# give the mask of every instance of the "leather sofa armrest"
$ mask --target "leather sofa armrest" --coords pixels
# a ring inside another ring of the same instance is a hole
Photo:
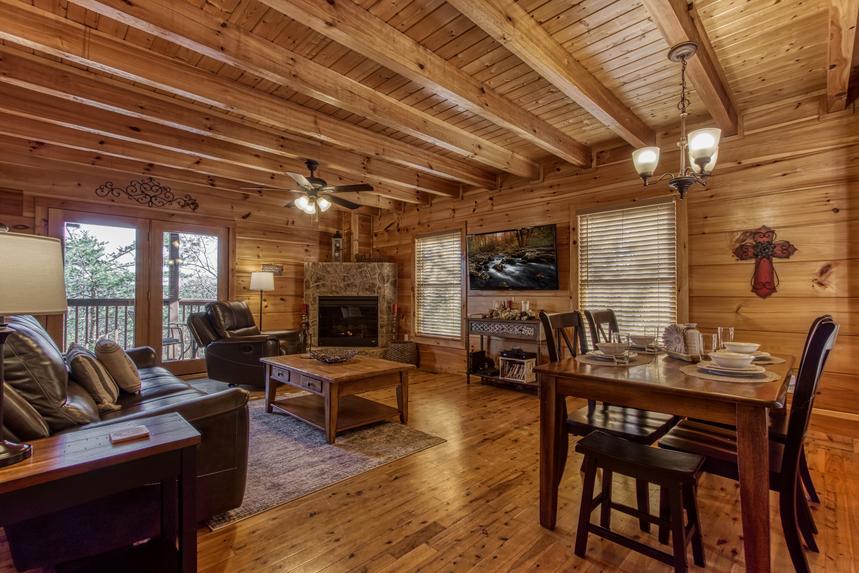
[[[152,417],[173,412],[178,413],[190,423],[194,424],[196,421],[217,416],[246,407],[249,397],[249,393],[239,388],[231,388],[212,394],[203,395],[185,401],[124,416],[110,420],[87,425],[87,429],[111,424]]]
[[[135,364],[138,369],[154,367],[158,365],[158,359],[154,349],[148,346],[142,346],[126,350],[126,352]]]
[[[305,348],[304,332],[300,329],[288,329],[290,330],[267,331],[262,334],[275,338],[279,341],[284,354],[294,354],[303,352]]]

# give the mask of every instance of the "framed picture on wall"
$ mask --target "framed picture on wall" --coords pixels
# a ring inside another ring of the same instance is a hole
[[[467,253],[469,284],[469,290],[559,290],[557,256],[556,225],[552,224],[502,231],[467,235]]]

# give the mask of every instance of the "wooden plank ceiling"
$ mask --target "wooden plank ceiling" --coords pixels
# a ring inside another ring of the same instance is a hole
[[[425,203],[435,196],[456,196],[471,188],[493,188],[505,174],[538,179],[543,161],[554,158],[589,167],[594,147],[625,141],[635,146],[654,143],[658,131],[675,126],[679,67],[665,59],[669,43],[692,38],[705,45],[703,56],[690,65],[692,119],[710,121],[735,134],[738,115],[751,108],[794,97],[821,93],[832,110],[843,108],[853,60],[856,1],[825,0],[694,0],[533,0],[139,0],[0,0],[0,164],[32,165],[34,156],[49,166],[87,166],[130,173],[148,173],[172,181],[245,193],[248,186],[292,187],[286,171],[304,172],[304,158],[318,159],[321,175],[331,183],[370,182],[376,191],[345,196],[363,205],[388,209],[407,203]]]

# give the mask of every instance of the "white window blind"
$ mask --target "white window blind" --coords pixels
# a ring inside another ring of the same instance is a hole
[[[578,216],[579,294],[579,308],[586,310],[613,309],[616,315],[620,332],[630,334],[653,333],[656,328],[660,336],[662,328],[677,321],[676,206],[671,202],[585,214]]]
[[[461,338],[462,249],[461,233],[451,233],[415,238],[415,273],[416,287],[415,329],[416,335]]]

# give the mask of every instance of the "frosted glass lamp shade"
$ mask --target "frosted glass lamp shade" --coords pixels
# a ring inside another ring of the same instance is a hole
[[[307,195],[301,195],[295,202],[295,206],[302,210],[302,211],[307,212],[310,205],[310,201]]]
[[[709,162],[704,165],[703,170],[700,164],[695,163],[690,154],[690,161],[692,169],[696,174],[704,174],[708,175],[712,172],[716,165],[718,157],[718,148],[709,161]]]
[[[692,131],[688,137],[688,149],[689,155],[693,163],[699,165],[706,165],[717,152],[721,134],[721,130],[717,128],[706,128]]]
[[[317,204],[321,212],[325,212],[330,208],[332,204],[330,200],[324,196],[320,196],[317,200]]]
[[[250,290],[257,291],[274,291],[274,276],[272,272],[262,271],[260,272],[251,272]]]
[[[649,177],[653,175],[658,165],[660,154],[660,148],[655,146],[638,149],[632,153],[632,157],[636,172],[643,177]]]
[[[60,240],[48,237],[12,233],[0,232],[0,316],[27,314],[45,315],[65,313],[68,307],[65,290],[63,252]]]

